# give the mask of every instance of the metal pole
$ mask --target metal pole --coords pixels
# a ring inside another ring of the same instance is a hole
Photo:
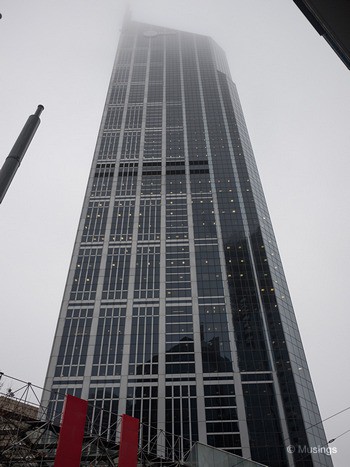
[[[14,176],[19,166],[40,123],[40,115],[44,109],[43,105],[38,105],[36,112],[32,115],[30,115],[15,143],[10,153],[6,159],[0,171],[0,203],[2,202]]]

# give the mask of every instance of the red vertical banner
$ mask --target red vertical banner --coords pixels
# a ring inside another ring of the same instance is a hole
[[[70,395],[66,395],[64,405],[63,414],[54,465],[54,467],[79,467],[81,457],[85,424],[87,412],[88,402],[86,401]]]
[[[139,424],[139,419],[123,414],[122,416],[120,440],[119,457],[118,467],[137,467],[138,442]]]

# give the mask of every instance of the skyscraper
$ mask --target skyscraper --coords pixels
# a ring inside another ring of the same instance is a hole
[[[183,450],[197,440],[274,467],[293,466],[332,466],[331,458],[324,453],[326,441],[289,294],[237,93],[222,49],[209,37],[129,21],[124,24],[109,88],[75,244],[45,385],[46,389],[69,390],[71,394],[96,402],[107,411],[135,416],[151,427],[142,435],[151,438],[158,429],[166,430],[170,445],[180,442]],[[62,405],[61,395],[50,400],[50,412],[60,412]],[[109,428],[114,414],[95,419],[99,427]]]

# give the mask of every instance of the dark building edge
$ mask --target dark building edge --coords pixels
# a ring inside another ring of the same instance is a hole
[[[337,14],[333,17],[329,15],[321,1],[319,0],[317,5],[313,5],[313,2],[309,0],[293,0],[298,7],[316,30],[328,43],[343,62],[348,69],[350,69],[350,28],[348,29],[348,33],[341,38],[339,35],[342,26],[341,23],[346,17],[350,23],[350,3],[345,0],[332,0],[328,3],[337,9]]]

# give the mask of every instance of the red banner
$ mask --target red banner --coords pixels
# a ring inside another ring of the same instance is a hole
[[[120,441],[119,458],[118,467],[137,467],[138,440],[139,426],[139,420],[133,417],[123,414],[122,416]]]
[[[87,412],[88,402],[86,401],[70,395],[66,395],[63,412],[63,414],[58,443],[54,465],[54,467],[79,467],[81,457],[83,441],[86,416]]]

